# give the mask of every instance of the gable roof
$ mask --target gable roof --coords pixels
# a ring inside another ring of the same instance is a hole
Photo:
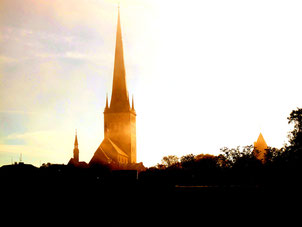
[[[107,138],[105,138],[103,142],[106,140],[110,141],[109,142],[113,147],[116,152],[120,155],[128,157],[128,155],[123,151],[121,151],[123,150],[119,148],[111,139]]]
[[[128,155],[117,146],[112,140],[108,138],[104,138],[100,146],[102,149],[107,155],[109,157],[114,160],[117,159],[117,155],[120,155],[128,158]]]
[[[110,139],[108,138],[104,138],[102,142],[94,154],[90,162],[90,164],[95,163],[106,163],[108,164],[112,162],[113,161],[118,161],[118,156],[122,156],[128,158],[128,155],[120,148]]]
[[[112,159],[109,157],[108,156],[104,151],[101,146],[102,145],[100,145],[94,154],[91,160],[90,159],[89,165],[97,163],[100,164],[107,164],[111,163]]]

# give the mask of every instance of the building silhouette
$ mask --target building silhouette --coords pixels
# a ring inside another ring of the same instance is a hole
[[[77,130],[75,134],[75,139],[73,153],[73,158],[70,159],[68,163],[68,165],[71,165],[79,167],[87,167],[87,163],[85,162],[80,162],[79,159],[79,150],[78,145]]]
[[[258,138],[256,142],[254,142],[254,155],[255,155],[257,159],[261,160],[263,162],[265,161],[265,157],[268,147],[265,140],[264,139],[263,135],[261,134],[263,133],[260,133]]]
[[[126,75],[124,60],[122,36],[120,18],[120,11],[118,7],[118,14],[115,51],[114,67],[112,91],[110,106],[108,100],[108,94],[106,97],[106,105],[104,111],[104,139],[98,147],[89,163],[90,165],[99,164],[108,164],[120,167],[131,166],[135,166],[137,161],[136,156],[137,156],[136,145],[136,112],[134,108],[134,101],[132,96],[132,103],[131,107],[127,88]]]

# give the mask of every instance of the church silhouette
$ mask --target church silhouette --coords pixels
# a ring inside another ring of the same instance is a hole
[[[123,46],[120,18],[120,10],[118,6],[118,14],[115,51],[114,67],[112,91],[110,103],[109,106],[108,95],[106,97],[106,105],[104,111],[104,138],[103,140],[95,152],[89,163],[89,166],[102,165],[107,165],[114,169],[144,169],[143,163],[137,163],[136,138],[136,112],[134,108],[134,100],[132,96],[132,103],[131,107],[127,88],[126,73],[124,61]],[[74,157],[69,162],[69,164],[77,165],[79,162],[79,154],[77,137],[76,135],[74,153]]]

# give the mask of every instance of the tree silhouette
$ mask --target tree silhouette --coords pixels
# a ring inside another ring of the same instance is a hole
[[[294,123],[294,127],[293,131],[288,135],[290,144],[289,148],[292,150],[301,150],[302,148],[302,108],[298,108],[297,110],[293,110],[290,115],[287,119],[289,124]]]
[[[168,155],[170,156],[164,156],[162,159],[162,164],[169,168],[170,167],[174,166],[178,163],[179,159],[177,156],[173,155]]]
[[[193,165],[195,161],[195,156],[192,154],[187,154],[189,155],[185,155],[180,158],[181,166],[184,168],[192,168]]]
[[[225,157],[225,163],[222,164],[225,166],[230,167],[241,168],[254,167],[258,167],[261,165],[261,161],[257,159],[255,153],[259,152],[253,148],[252,144],[247,146],[243,146],[242,149],[239,145],[235,148],[226,148],[228,147],[221,148],[221,151]]]
[[[289,124],[294,124],[294,129],[290,132],[288,136],[289,140],[289,145],[286,146],[284,151],[281,155],[280,159],[282,159],[284,163],[284,165],[289,167],[290,168],[301,168],[302,152],[302,108],[298,108],[297,110],[293,110],[290,115],[287,119]]]
[[[274,165],[278,162],[280,162],[280,156],[281,158],[284,152],[285,152],[285,148],[283,147],[279,149],[274,147],[268,147],[268,149],[266,149],[265,158],[266,161],[265,164],[271,166],[273,163]]]
[[[201,154],[196,156],[196,161],[198,168],[207,169],[213,169],[217,167],[217,157],[213,155],[207,154]]]

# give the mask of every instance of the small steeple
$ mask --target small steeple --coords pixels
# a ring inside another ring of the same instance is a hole
[[[265,141],[263,136],[261,132],[260,132],[259,136],[256,142],[257,145],[260,146],[258,145],[265,147],[267,147],[266,141]]]
[[[262,133],[260,133],[258,138],[256,142],[254,142],[254,154],[256,158],[260,160],[264,163],[265,161],[265,156],[267,152],[268,147],[266,141],[265,141],[263,136]]]
[[[74,162],[77,163],[79,162],[79,154],[78,143],[77,134],[77,130],[75,130],[75,137],[74,148],[73,152],[74,156]]]

